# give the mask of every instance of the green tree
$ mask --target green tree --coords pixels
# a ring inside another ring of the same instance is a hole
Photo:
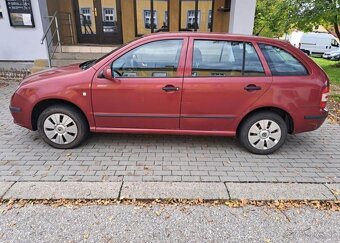
[[[280,36],[290,30],[290,29],[297,28],[303,31],[312,31],[315,26],[322,25],[326,27],[332,27],[340,40],[340,33],[339,29],[340,21],[340,0],[278,0],[274,1],[270,0],[257,0],[257,4],[255,17],[254,32],[255,35],[260,35],[273,37],[274,36]]]
[[[289,18],[290,11],[288,11],[289,1],[285,0],[275,0],[277,1],[269,0],[257,0],[257,4],[256,8],[254,28],[254,34],[263,36],[272,37],[282,36],[286,32],[290,29],[291,25]]]

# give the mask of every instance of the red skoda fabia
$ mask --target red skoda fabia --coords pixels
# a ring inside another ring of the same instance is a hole
[[[15,123],[32,130],[38,130],[43,140],[53,147],[65,149],[78,146],[90,132],[175,134],[237,136],[241,144],[252,153],[267,154],[274,152],[283,144],[288,133],[293,134],[314,130],[320,127],[327,117],[326,103],[329,90],[329,81],[322,69],[303,53],[286,42],[258,37],[221,34],[186,33],[164,33],[145,36],[114,51],[99,59],[75,65],[45,71],[26,77],[12,96],[10,108]]]

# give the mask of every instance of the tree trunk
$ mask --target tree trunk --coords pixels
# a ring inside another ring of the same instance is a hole
[[[339,40],[340,40],[340,33],[338,19],[336,14],[335,18],[334,25],[335,32]]]

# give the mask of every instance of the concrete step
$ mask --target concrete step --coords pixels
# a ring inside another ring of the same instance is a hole
[[[52,59],[51,62],[52,67],[60,67],[69,65],[74,64],[82,63],[89,60],[90,59],[82,59],[84,60],[78,59]]]
[[[48,67],[47,66],[43,67],[40,67],[34,66],[30,69],[32,74],[35,73],[48,69]]]
[[[59,46],[57,49],[58,52],[68,52],[83,53],[107,53],[117,48],[119,46],[105,46],[99,45],[101,46],[91,45],[63,45],[61,49],[63,49],[60,51]]]
[[[55,53],[53,57],[53,60],[88,60],[97,59],[101,57],[106,54],[100,53],[84,53],[68,52],[64,52],[62,53]]]

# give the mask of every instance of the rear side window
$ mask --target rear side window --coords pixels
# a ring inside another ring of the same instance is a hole
[[[259,44],[260,48],[262,51],[268,64],[270,69],[273,76],[289,76],[308,75],[308,72],[304,65],[288,52],[278,47],[265,44]]]
[[[211,76],[244,76],[242,75],[251,76],[263,76],[265,75],[263,67],[255,50],[251,43],[248,43],[233,41],[198,40],[194,40],[194,47],[192,67],[192,76],[210,77]]]

